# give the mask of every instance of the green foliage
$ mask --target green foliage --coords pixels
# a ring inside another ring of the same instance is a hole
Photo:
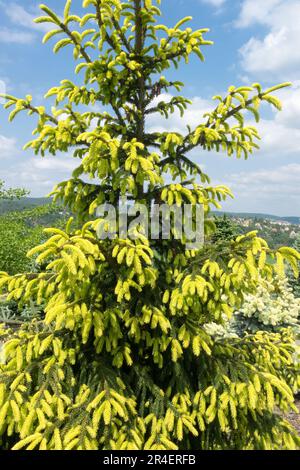
[[[6,200],[0,200],[0,215],[6,214],[9,212],[13,212],[22,211],[30,209],[34,209],[35,207],[39,207],[50,204],[49,198],[35,198],[25,197],[20,199]]]
[[[258,132],[244,122],[244,113],[250,111],[258,120],[260,104],[267,101],[279,108],[279,101],[271,94],[287,84],[263,91],[257,83],[250,87],[230,87],[225,98],[219,96],[216,109],[184,135],[173,132],[151,133],[146,130],[147,115],[159,113],[168,118],[177,107],[183,113],[189,102],[181,95],[153,106],[153,99],[163,91],[180,90],[183,84],[168,81],[163,72],[194,55],[203,60],[202,49],[211,43],[205,39],[207,29],[193,30],[185,25],[187,18],[171,28],[158,24],[159,9],[153,0],[83,0],[83,17],[71,14],[69,0],[62,19],[42,4],[44,15],[36,21],[53,23],[55,29],[45,36],[45,41],[60,34],[54,52],[71,45],[77,63],[76,72],[83,74],[81,87],[66,79],[46,94],[56,99],[56,107],[48,114],[44,106],[33,106],[31,95],[21,100],[8,95],[6,107],[12,107],[11,120],[22,110],[39,117],[34,139],[27,146],[39,154],[73,151],[80,164],[71,179],[58,185],[53,194],[73,210],[82,222],[77,228],[68,223],[66,229],[47,229],[48,240],[29,253],[46,266],[42,272],[15,275],[1,274],[0,284],[8,299],[17,302],[20,309],[31,302],[44,308],[45,320],[28,323],[15,333],[3,329],[5,360],[0,369],[0,438],[2,449],[54,449],[58,450],[107,449],[293,449],[299,446],[300,440],[292,426],[274,411],[293,409],[293,392],[299,384],[299,374],[294,362],[294,345],[292,333],[287,330],[277,334],[261,333],[249,337],[215,340],[204,330],[208,322],[223,324],[224,314],[229,316],[242,305],[244,296],[255,292],[261,277],[271,281],[276,273],[283,274],[287,263],[296,270],[300,256],[296,250],[282,248],[275,252],[254,232],[223,243],[210,244],[199,250],[187,250],[186,240],[149,240],[139,232],[135,239],[98,240],[97,230],[103,219],[90,220],[97,205],[105,201],[117,204],[122,194],[137,202],[163,201],[168,204],[203,203],[208,233],[212,227],[208,216],[211,206],[216,207],[231,193],[226,187],[211,187],[208,178],[186,154],[195,148],[248,157],[257,147]],[[86,176],[93,178],[94,183],[86,183]],[[174,181],[166,184],[170,175]]]
[[[300,298],[300,284],[299,277],[295,276],[292,270],[291,269],[288,271],[289,279],[289,283],[293,290],[294,294],[297,298]],[[294,249],[295,249],[300,252],[300,237],[299,237],[295,240],[294,245]]]
[[[23,197],[28,194],[28,191],[27,191],[23,189],[15,189],[9,188],[11,189],[5,189],[4,187],[4,183],[1,179],[0,182],[0,200],[7,200],[15,199],[15,198],[19,199],[22,197]]]
[[[294,243],[294,248],[298,251],[300,251],[300,237],[297,237],[297,238]]]
[[[242,230],[232,219],[225,215],[221,217],[214,217],[215,230],[212,236],[212,242],[216,243],[216,242],[224,240],[224,241],[233,239],[242,234]]]
[[[61,209],[52,205],[48,205],[34,209],[30,209],[20,212],[13,212],[0,216],[0,270],[14,274],[21,272],[31,271],[35,266],[34,260],[28,259],[27,252],[35,246],[45,240],[45,236],[43,232],[44,227],[49,224],[62,225],[66,217],[60,214]]]

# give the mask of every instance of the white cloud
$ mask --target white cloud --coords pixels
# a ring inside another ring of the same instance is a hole
[[[236,22],[236,26],[243,28],[250,26],[257,23],[265,24],[269,24],[269,18],[273,10],[276,6],[282,2],[282,0],[264,0],[264,3],[260,0],[244,0],[238,20]]]
[[[259,24],[269,29],[263,38],[256,36],[251,37],[249,40],[240,50],[242,65],[243,69],[249,74],[254,75],[260,79],[275,80],[291,80],[299,78],[300,68],[300,0],[263,0],[244,0],[240,14],[236,22],[237,27],[243,28]]]
[[[15,139],[11,138],[8,138],[2,135],[0,135],[0,160],[4,158],[10,157],[12,154],[16,154],[17,150],[16,147],[16,143]]]
[[[43,197],[50,193],[55,185],[59,180],[60,175],[58,175],[58,178],[40,172],[29,170],[29,164],[27,161],[27,170],[25,165],[23,164],[1,170],[1,177],[5,182],[6,187],[19,187],[24,188],[30,191],[30,196],[35,197]]]
[[[5,27],[0,28],[0,41],[5,43],[24,44],[28,44],[33,42],[35,38],[34,32],[43,31],[41,32],[46,32],[52,29],[54,26],[48,23],[35,24],[34,19],[38,16],[40,16],[40,9],[34,8],[32,12],[28,11],[22,6],[15,2],[10,2],[8,8],[7,3],[0,1],[0,7],[2,11],[8,18],[15,28]]]
[[[193,105],[189,105],[183,117],[180,116],[180,112],[176,110],[172,115],[167,119],[157,114],[150,114],[147,120],[148,128],[150,132],[168,132],[170,131],[182,133],[187,133],[187,127],[189,124],[193,128],[195,127],[204,121],[203,115],[213,108],[213,102],[197,96],[191,99]],[[157,105],[161,101],[170,101],[173,95],[166,94],[162,94],[152,102],[151,107]]]
[[[12,23],[30,29],[43,31],[45,32],[52,28],[49,25],[49,23],[44,23],[38,24],[34,23],[34,19],[38,16],[41,16],[41,12],[37,9],[32,13],[28,12],[24,7],[20,5],[15,2],[10,2],[9,8],[5,7],[5,12],[8,17]],[[2,2],[0,6],[3,6]]]
[[[272,157],[274,160],[278,157],[289,156],[296,158],[300,157],[300,80],[290,88],[283,89],[277,92],[277,97],[281,100],[283,107],[282,111],[273,110],[273,116],[268,119],[263,119],[258,123],[250,123],[258,128],[262,139],[259,144],[263,155]]]
[[[266,156],[269,156],[275,158],[294,154],[294,156],[299,155],[300,143],[300,129],[297,129],[283,125],[275,120],[263,120],[258,124],[254,124],[258,129],[262,139],[259,144],[261,153]]]
[[[275,119],[276,123],[281,124],[287,127],[296,129],[300,129],[300,80],[294,82],[292,87],[283,89],[276,94],[282,102],[283,108],[281,112],[276,111],[275,115]]]
[[[16,149],[13,147],[7,149],[6,155],[10,157],[10,164],[3,164],[3,168],[1,168],[1,177],[9,187],[23,187],[30,190],[32,197],[44,196],[51,192],[56,184],[61,181],[69,179],[73,171],[80,163],[78,159],[59,154],[55,157],[49,156],[42,158],[37,156],[33,157],[25,153],[22,156],[17,154]],[[1,137],[0,140],[0,151],[2,155],[1,146]]]
[[[48,170],[53,171],[72,171],[79,165],[79,161],[74,159],[75,158],[56,156],[57,157],[49,156],[42,159],[33,159],[32,165],[35,169],[44,171]]]
[[[223,206],[224,210],[229,210],[247,212],[254,212],[269,213],[282,216],[300,216],[300,164],[295,163],[280,166],[270,169],[262,169],[251,171],[245,171],[225,176],[222,182],[228,185],[236,196],[236,200],[228,200]]]
[[[50,155],[43,158],[37,156],[33,156],[28,152],[21,151],[22,144],[15,139],[0,134],[0,179],[4,180],[7,187],[23,187],[31,191],[31,196],[44,196],[52,191],[53,187],[59,182],[70,178],[73,171],[80,163],[80,159],[60,153],[55,156]]]
[[[13,30],[6,28],[0,28],[0,42],[4,43],[21,44],[27,44],[32,43],[35,37],[34,34],[27,32],[15,30]]]
[[[236,186],[244,189],[249,188],[249,186],[255,186],[255,188],[259,187],[261,192],[264,192],[268,194],[277,192],[290,194],[292,193],[295,195],[300,196],[300,164],[292,163],[293,164],[284,165],[274,169],[261,169],[254,171],[243,172],[231,175],[229,178]]]

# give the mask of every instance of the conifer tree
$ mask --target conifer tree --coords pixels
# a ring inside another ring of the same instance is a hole
[[[212,236],[212,242],[216,242],[224,240],[224,241],[234,239],[238,237],[242,232],[241,227],[233,220],[225,214],[223,217],[215,216],[213,220],[215,225],[215,229]]]
[[[64,230],[48,229],[49,239],[28,255],[39,253],[38,261],[46,265],[45,272],[11,276],[1,272],[2,291],[22,306],[31,302],[44,305],[44,316],[15,332],[0,331],[5,342],[5,360],[0,369],[0,440],[2,449],[78,450],[85,449],[293,449],[299,446],[299,438],[289,423],[274,411],[278,406],[283,412],[293,407],[293,393],[298,383],[298,372],[293,359],[293,338],[288,330],[278,334],[260,333],[240,339],[215,340],[204,330],[205,323],[220,323],[242,304],[244,294],[254,292],[260,277],[272,280],[274,272],[282,274],[288,262],[297,270],[298,251],[284,247],[275,253],[254,232],[220,244],[212,244],[196,250],[188,249],[185,239],[151,240],[138,231],[136,238],[99,239],[98,232],[104,219],[93,217],[96,208],[105,201],[117,205],[122,196],[150,206],[155,200],[169,204],[202,203],[206,214],[206,232],[210,231],[209,209],[231,194],[225,186],[212,187],[208,178],[189,157],[190,150],[223,151],[230,156],[247,157],[257,148],[258,131],[244,122],[244,114],[249,111],[258,121],[260,103],[267,102],[279,108],[281,103],[271,94],[287,84],[265,90],[258,84],[248,87],[230,87],[226,97],[216,96],[216,108],[183,134],[176,132],[150,132],[146,120],[151,114],[168,118],[177,108],[183,114],[190,101],[176,94],[168,100],[157,98],[163,93],[182,89],[182,83],[169,80],[162,74],[194,55],[203,61],[203,49],[212,43],[206,39],[207,29],[192,30],[187,24],[191,18],[186,17],[171,28],[159,24],[159,0],[83,0],[82,16],[74,15],[67,0],[63,18],[44,5],[38,23],[52,23],[54,29],[46,34],[44,42],[56,37],[54,53],[65,47],[73,48],[78,85],[68,78],[49,91],[45,97],[55,97],[56,103],[49,113],[44,106],[34,106],[31,95],[21,99],[6,95],[11,121],[21,110],[38,117],[35,138],[25,146],[41,155],[72,151],[79,164],[70,180],[60,183],[54,190],[55,197],[72,209],[81,225],[74,229],[71,219]]]

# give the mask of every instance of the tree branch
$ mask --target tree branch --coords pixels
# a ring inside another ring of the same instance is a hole
[[[97,20],[100,31],[101,32],[102,27],[104,24],[102,19],[101,10],[101,6],[99,2],[99,0],[97,0],[96,5],[96,12]],[[105,29],[105,34],[107,42],[115,51],[115,45],[111,37],[107,32]]]
[[[115,28],[117,30],[124,45],[127,49],[129,53],[132,53],[133,51],[131,46],[125,35],[122,31],[120,26],[116,19],[113,17],[112,16],[112,21]]]
[[[245,102],[245,106],[241,105],[238,106],[229,111],[221,120],[221,122],[224,122],[231,117],[232,117],[239,112],[251,105],[255,97],[253,97]],[[200,144],[201,146],[202,142],[198,142],[195,144],[191,143],[189,139],[193,136],[195,130],[194,130],[188,134],[185,138],[185,142],[189,142],[189,144],[188,145],[179,147],[178,150],[179,153],[185,153],[189,152],[195,148]],[[204,127],[213,129],[215,128],[215,124],[209,124],[209,119]],[[225,103],[226,99],[222,102]]]
[[[195,163],[193,162],[187,157],[183,155],[176,155],[176,157],[172,158],[173,157],[168,157],[165,159],[159,162],[158,166],[162,167],[167,164],[170,163],[174,163],[174,161],[180,162],[181,161],[185,163],[192,168],[194,168],[200,176],[204,174],[200,167]]]
[[[84,47],[78,42],[76,38],[66,25],[64,23],[60,22],[59,26],[60,26],[62,30],[66,33],[77,47],[79,47],[80,52],[82,56],[83,56],[87,63],[92,63],[92,60],[87,53]]]
[[[145,121],[145,80],[143,76],[141,76],[138,81],[139,82],[138,99],[138,106],[137,129],[137,135],[138,139],[142,142],[144,133]],[[135,40],[135,52],[138,59],[141,59],[141,56],[144,44],[144,35],[143,24],[141,14],[141,0],[134,0],[135,10],[136,23]]]
[[[29,110],[40,116],[42,116],[41,115],[37,108],[29,104],[24,104],[24,108]],[[51,122],[56,125],[58,125],[59,121],[55,118],[47,113],[43,113],[44,116]]]

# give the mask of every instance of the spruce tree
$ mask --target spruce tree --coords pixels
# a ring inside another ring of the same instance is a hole
[[[208,211],[231,193],[225,186],[212,187],[208,178],[188,156],[191,150],[222,151],[230,156],[247,157],[257,148],[258,131],[244,122],[244,114],[249,111],[258,121],[260,104],[266,102],[280,108],[279,100],[271,94],[286,84],[263,90],[258,83],[250,87],[230,87],[226,97],[217,96],[216,110],[203,117],[196,128],[188,128],[184,136],[177,132],[151,132],[147,126],[148,115],[161,115],[167,119],[177,108],[183,114],[190,101],[176,94],[170,99],[157,98],[164,92],[182,89],[182,83],[168,80],[163,73],[194,55],[203,60],[203,48],[211,44],[206,38],[207,29],[193,30],[185,24],[192,18],[184,18],[172,28],[159,24],[159,0],[84,0],[82,17],[73,14],[67,0],[63,18],[42,4],[43,16],[35,21],[53,24],[54,29],[46,34],[44,41],[59,37],[53,52],[69,46],[73,49],[78,84],[66,79],[48,92],[46,97],[55,97],[56,104],[49,113],[44,106],[34,106],[31,95],[22,100],[8,95],[5,107],[12,107],[11,120],[22,110],[38,117],[34,140],[26,145],[40,155],[72,151],[79,164],[70,179],[57,185],[53,193],[75,213],[79,228],[69,222],[64,230],[46,229],[49,239],[28,255],[39,253],[38,261],[46,266],[45,271],[12,276],[2,273],[0,283],[8,298],[19,302],[20,307],[31,302],[44,306],[44,315],[16,332],[1,331],[5,344],[5,359],[0,371],[0,440],[2,449],[55,449],[60,450],[103,449],[292,449],[299,446],[299,438],[289,423],[274,410],[293,408],[293,391],[297,388],[298,376],[291,333],[287,330],[279,334],[260,333],[240,339],[216,340],[205,331],[205,323],[220,323],[240,306],[246,293],[254,293],[260,276],[271,280],[275,272],[282,274],[287,262],[297,270],[298,252],[287,247],[274,252],[253,232],[235,239],[193,250],[187,247],[185,239],[151,240],[138,231],[135,238],[98,239],[103,218],[94,218],[95,209],[105,201],[117,205],[122,196],[151,207],[152,202],[203,204],[206,216],[206,233],[212,229]]]
[[[232,219],[225,214],[221,217],[216,215],[213,220],[215,227],[213,234],[211,238],[214,243],[234,239],[243,233],[241,227]]]

